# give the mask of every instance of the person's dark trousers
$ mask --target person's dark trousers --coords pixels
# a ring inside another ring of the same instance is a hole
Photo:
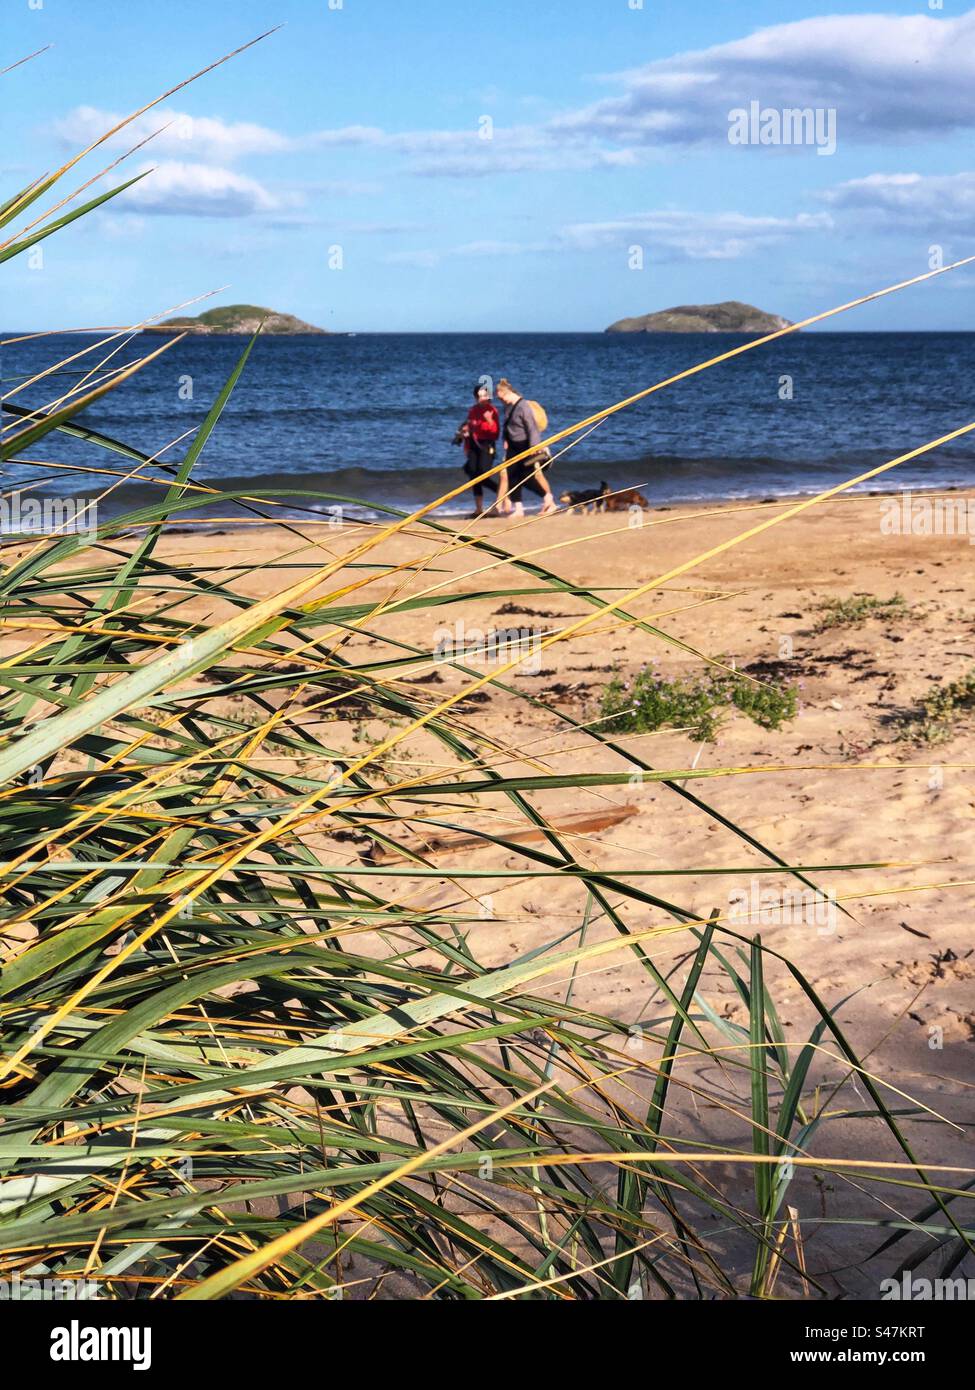
[[[472,441],[470,450],[464,464],[464,472],[469,479],[473,479],[488,471],[495,464],[495,449],[493,444]],[[496,494],[498,487],[498,479],[496,475],[476,485],[473,490],[475,506],[480,508],[483,498],[483,487]]]
[[[522,489],[527,488],[540,497],[545,497],[545,491],[536,478],[534,472],[534,461],[530,457],[508,466],[508,496],[514,502],[523,500]]]

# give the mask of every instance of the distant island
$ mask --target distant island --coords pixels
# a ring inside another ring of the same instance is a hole
[[[224,334],[253,335],[264,321],[262,333],[278,335],[325,334],[329,332],[292,316],[259,306],[249,305],[232,305],[208,310],[195,317],[175,317],[145,328],[143,332],[157,334],[175,334],[185,332],[210,335]]]
[[[605,332],[668,332],[677,333],[716,332],[765,334],[791,325],[791,321],[738,301],[728,301],[716,304],[680,306],[636,317],[621,319],[609,326]]]

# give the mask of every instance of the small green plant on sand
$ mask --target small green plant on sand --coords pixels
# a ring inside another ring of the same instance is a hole
[[[819,605],[816,610],[820,615],[813,631],[820,633],[839,627],[859,626],[872,616],[891,620],[901,620],[909,616],[910,610],[902,595],[896,594],[888,599],[880,599],[873,595],[862,594],[843,598],[830,599]]]
[[[616,674],[604,691],[600,712],[608,731],[641,733],[654,731],[664,727],[685,728],[700,742],[715,742],[722,716],[730,706],[737,708],[762,728],[774,730],[797,715],[798,686],[761,684],[741,677],[709,674],[685,679],[668,680],[660,675],[653,665],[647,665],[630,681]]]
[[[947,742],[953,736],[958,718],[972,712],[975,707],[975,666],[957,680],[937,687],[921,701],[919,713],[905,723],[904,737],[916,741],[932,744]]]

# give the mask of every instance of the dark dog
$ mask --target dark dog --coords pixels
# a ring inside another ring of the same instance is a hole
[[[563,493],[559,499],[560,503],[565,506],[576,508],[584,512],[589,512],[590,510],[601,511],[605,509],[605,502],[608,486],[606,482],[601,482],[600,487],[596,489]]]
[[[650,510],[650,504],[644,495],[634,488],[627,488],[605,497],[604,502],[605,509],[610,512],[621,511],[628,511],[635,506],[645,510]]]

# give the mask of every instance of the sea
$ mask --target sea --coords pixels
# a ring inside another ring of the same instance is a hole
[[[481,375],[507,376],[521,393],[545,406],[554,432],[750,339],[724,334],[521,333],[517,334],[371,334],[260,338],[195,468],[195,479],[232,491],[275,497],[281,510],[297,516],[341,506],[368,515],[386,507],[409,511],[438,497],[461,481],[462,450],[451,443]],[[971,422],[975,333],[802,332],[753,349],[658,391],[558,447],[551,478],[555,493],[598,486],[639,488],[654,505],[797,496],[831,487]],[[28,337],[8,332],[0,363],[5,402],[44,409],[82,384],[83,374],[125,364],[165,344],[159,357],[77,417],[79,423],[176,467],[247,344],[233,336],[191,337],[175,343],[149,334],[101,347],[102,338],[73,334]],[[102,516],[160,499],[159,486],[78,471],[93,467],[122,471],[130,466],[120,456],[58,433],[24,451],[30,462],[8,462],[0,475],[0,488],[90,496],[110,486],[98,509]],[[975,485],[975,433],[901,466],[865,488],[947,489]],[[443,506],[444,516],[469,511],[469,496]]]

